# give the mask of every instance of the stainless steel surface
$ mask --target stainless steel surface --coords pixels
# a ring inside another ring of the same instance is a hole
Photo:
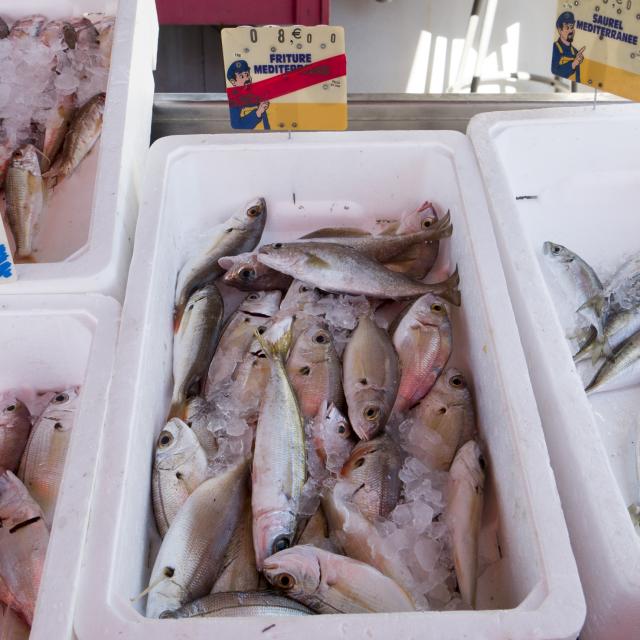
[[[589,92],[574,93],[518,94],[466,94],[452,95],[380,94],[358,94],[349,96],[349,130],[410,130],[443,129],[465,132],[469,121],[475,114],[492,111],[567,106],[592,106],[594,102],[593,93]],[[219,93],[160,93],[155,95],[152,128],[152,141],[168,135],[231,133],[226,95]],[[598,94],[597,108],[603,108],[608,104],[618,104],[625,101],[615,96]]]

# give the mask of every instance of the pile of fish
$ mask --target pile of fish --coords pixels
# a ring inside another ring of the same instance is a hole
[[[579,345],[573,359],[578,363],[590,363],[595,368],[589,383],[585,387],[587,392],[605,391],[633,385],[640,382],[640,255],[624,262],[605,285],[590,265],[578,255],[564,246],[546,241],[543,246],[543,252],[555,269],[561,285],[575,308],[575,335],[571,336]]]
[[[479,532],[482,515],[485,462],[478,443],[471,390],[462,372],[448,365],[453,348],[452,306],[460,306],[457,270],[442,282],[424,283],[436,261],[441,241],[452,234],[449,214],[440,218],[430,202],[394,221],[381,221],[374,234],[355,228],[321,229],[297,240],[258,246],[267,220],[266,202],[260,197],[211,233],[205,249],[189,258],[178,274],[174,316],[173,391],[168,420],[158,436],[152,475],[152,504],[161,540],[147,589],[146,616],[166,618],[408,611],[475,607]],[[232,298],[230,286],[246,293],[239,307],[224,310]]]
[[[49,20],[41,15],[31,15],[18,20],[10,26],[0,16],[0,189],[4,188],[6,215],[15,243],[17,260],[33,260],[34,244],[39,222],[51,190],[62,180],[71,175],[92,149],[101,132],[115,18],[102,15],[83,16],[66,20]]]
[[[12,392],[3,395],[0,407],[0,585],[0,601],[3,605],[1,630],[3,638],[27,638],[33,618],[45,557],[67,450],[74,422],[74,416],[78,401],[78,388],[70,388],[65,390],[38,394],[31,398],[32,414],[25,402]]]

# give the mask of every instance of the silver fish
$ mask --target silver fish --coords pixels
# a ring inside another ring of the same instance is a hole
[[[21,147],[14,152],[8,167],[5,182],[5,194],[8,220],[15,240],[18,258],[31,259],[40,219],[44,206],[44,184],[41,174],[37,151],[33,145],[28,144]]]
[[[363,255],[354,249],[344,245],[309,241],[311,242],[279,243],[264,246],[259,249],[258,259],[264,264],[325,291],[336,293],[347,293],[389,299],[398,299],[416,297],[429,292],[435,293],[456,305],[460,305],[460,293],[457,288],[459,281],[457,270],[445,281],[433,284],[426,284],[412,280],[402,274],[391,271],[374,260]]]
[[[173,375],[174,383],[172,397],[172,404],[169,417],[186,417],[186,402],[189,398],[202,394],[211,362],[219,340],[223,322],[224,310],[223,300],[215,284],[208,284],[191,295],[174,338],[173,353]]]
[[[241,514],[246,494],[245,478],[248,470],[248,464],[244,462],[204,482],[191,494],[178,513],[162,542],[151,573],[146,611],[147,617],[156,618],[165,611],[172,611],[189,602],[208,594],[221,570],[224,554]]]
[[[158,436],[152,475],[152,501],[156,522],[160,536],[164,536],[179,510],[192,492],[210,476],[208,468],[207,456],[196,435],[181,419],[173,418],[165,426]]]
[[[292,281],[291,277],[274,270],[259,262],[256,252],[240,254],[236,256],[225,256],[218,260],[219,266],[226,270],[222,280],[227,285],[246,291],[259,291],[282,290],[288,289]]]
[[[47,527],[51,529],[59,489],[63,474],[66,454],[71,437],[77,408],[79,403],[79,393],[77,388],[70,388],[52,395],[52,399],[34,425],[22,457],[18,475],[27,489],[42,509]]]
[[[431,469],[443,471],[448,471],[458,448],[473,437],[476,429],[473,402],[470,390],[464,377],[458,369],[448,368],[443,373],[429,393],[410,413],[406,431],[400,426],[404,448]]]
[[[454,564],[460,592],[463,600],[469,606],[475,609],[478,557],[478,539],[482,516],[485,473],[486,464],[478,444],[472,440],[461,447],[455,457],[451,466],[449,478],[449,497],[445,515],[445,520],[450,530]]]
[[[20,614],[28,624],[32,624],[36,601],[41,579],[49,536],[41,509],[18,478],[10,471],[6,471],[0,475],[0,540],[0,596],[5,604]]]
[[[381,435],[375,439],[356,445],[340,474],[340,481],[350,483],[353,487],[353,492],[350,499],[360,510],[363,515],[373,521],[378,517],[387,518],[399,501],[402,485],[398,475],[402,466],[402,457],[400,451],[391,438],[385,435]]]
[[[344,401],[341,377],[342,371],[339,357],[334,346],[332,338],[325,323],[319,320],[315,320],[297,337],[286,364],[286,371],[297,398],[302,415],[307,420],[314,418],[318,413],[323,402],[343,407]]]
[[[372,438],[383,429],[387,422],[396,397],[400,376],[398,357],[389,336],[368,317],[363,315],[348,342],[343,357],[343,383],[350,423],[358,437],[367,440]]]
[[[233,215],[214,231],[205,250],[191,257],[181,269],[178,275],[176,289],[176,327],[189,297],[195,290],[213,281],[225,271],[217,262],[223,257],[253,250],[259,242],[266,223],[267,215],[266,202],[262,197],[250,202],[238,213]]]
[[[402,413],[413,406],[429,393],[445,366],[451,354],[453,337],[451,324],[446,307],[442,300],[432,294],[426,294],[415,301],[398,324],[393,334],[393,344],[399,357],[401,374],[394,410]]]
[[[27,407],[16,396],[5,396],[0,411],[0,470],[9,470],[16,473],[31,430],[31,416]]]
[[[328,471],[335,473],[341,469],[345,461],[349,457],[357,439],[348,421],[338,408],[333,404],[327,404],[326,402],[321,405],[317,415],[310,424],[311,439],[316,452]]]
[[[194,601],[174,611],[164,613],[159,617],[166,618],[221,617],[251,617],[256,616],[263,617],[300,616],[311,615],[315,613],[302,604],[271,591],[259,591],[257,592],[224,592],[212,594]]]
[[[265,560],[264,571],[267,578],[274,586],[282,590],[290,597],[303,603],[319,613],[366,613],[411,611],[415,610],[413,603],[404,591],[392,580],[373,567],[360,561],[310,546],[304,545],[282,551]]]
[[[640,379],[640,331],[638,331],[619,346],[609,358],[605,361],[596,373],[590,383],[585,387],[585,391],[589,393],[597,391],[610,390],[625,387],[637,383]]]
[[[257,568],[262,569],[264,558],[292,545],[298,524],[300,500],[306,477],[305,445],[303,421],[295,394],[288,379],[284,362],[291,340],[291,317],[274,325],[264,337],[257,337],[270,362],[270,378],[263,395],[256,433],[252,473],[252,506],[254,521],[253,534]]]

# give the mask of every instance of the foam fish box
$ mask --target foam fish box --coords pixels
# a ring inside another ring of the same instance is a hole
[[[73,386],[80,386],[80,394],[50,537],[32,631],[31,638],[70,638],[74,606],[81,564],[81,550],[85,540],[90,503],[107,404],[107,395],[112,373],[121,306],[113,299],[95,295],[27,296],[0,296],[0,333],[2,337],[2,366],[0,370],[0,393],[15,390],[28,404],[35,391],[60,391]],[[0,636],[4,636],[0,622]]]
[[[43,212],[35,248],[36,264],[16,264],[17,280],[0,284],[0,293],[45,293],[93,291],[113,295],[122,300],[132,248],[138,205],[138,188],[149,143],[154,87],[153,73],[158,37],[158,26],[154,0],[61,0],[54,2],[46,0],[4,0],[0,7],[0,15],[8,23],[31,14],[40,13],[51,19],[67,18],[89,13],[103,13],[116,16],[106,101],[101,138],[73,175],[60,183]]]
[[[640,250],[640,223],[637,211],[640,135],[640,108],[633,105],[579,109],[559,109],[483,114],[472,119],[469,130],[483,173],[497,239],[526,358],[587,602],[587,619],[581,638],[588,640],[625,640],[638,637],[640,626],[640,538],[635,531],[626,507],[639,499],[639,480],[636,469],[639,387],[586,395],[583,389],[582,365],[576,369],[565,334],[568,300],[560,293],[542,250],[544,240],[563,244],[586,260],[601,276],[610,276],[623,261]],[[537,198],[516,200],[522,194]]]
[[[584,602],[505,285],[476,162],[468,139],[456,132],[361,132],[167,137],[155,143],[150,151],[127,293],[108,419],[110,438],[104,443],[73,628],[79,640],[120,637],[158,640],[226,638],[428,638],[441,640],[466,638],[575,639],[584,619]],[[371,226],[377,218],[394,216],[431,198],[440,210],[451,209],[454,232],[439,266],[445,271],[459,265],[463,305],[454,315],[455,363],[472,378],[481,432],[490,467],[480,555],[485,566],[479,579],[479,611],[402,613],[268,619],[263,618],[164,620],[143,618],[144,599],[131,602],[147,585],[154,556],[151,542],[155,525],[149,497],[154,446],[169,404],[172,373],[172,319],[176,274],[199,238],[255,196],[265,196],[269,211],[263,242],[293,238],[317,228],[333,224]]]

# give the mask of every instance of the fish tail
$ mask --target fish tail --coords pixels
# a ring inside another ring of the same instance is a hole
[[[593,312],[600,321],[600,325],[602,325],[602,318],[606,300],[604,296],[600,294],[597,294],[590,298],[577,309],[578,313]],[[599,333],[601,333],[601,327],[596,327]]]
[[[265,334],[260,334],[256,328],[255,337],[269,359],[284,361],[290,349],[292,340],[292,325],[294,318],[289,316],[273,324]]]
[[[430,291],[456,306],[460,306],[461,302],[461,295],[458,287],[460,280],[457,264],[454,271],[446,280],[430,285]]]
[[[430,232],[437,233],[438,237],[441,238],[449,237],[452,235],[453,227],[451,221],[450,211],[446,211],[448,212],[432,226],[429,230]]]
[[[596,360],[602,350],[598,350],[598,345],[599,341],[597,328],[592,325],[585,332],[580,331],[580,335],[574,337],[582,338],[581,344],[577,352],[574,354],[573,359],[575,363],[585,360],[590,355],[594,358],[594,352],[598,353]]]

